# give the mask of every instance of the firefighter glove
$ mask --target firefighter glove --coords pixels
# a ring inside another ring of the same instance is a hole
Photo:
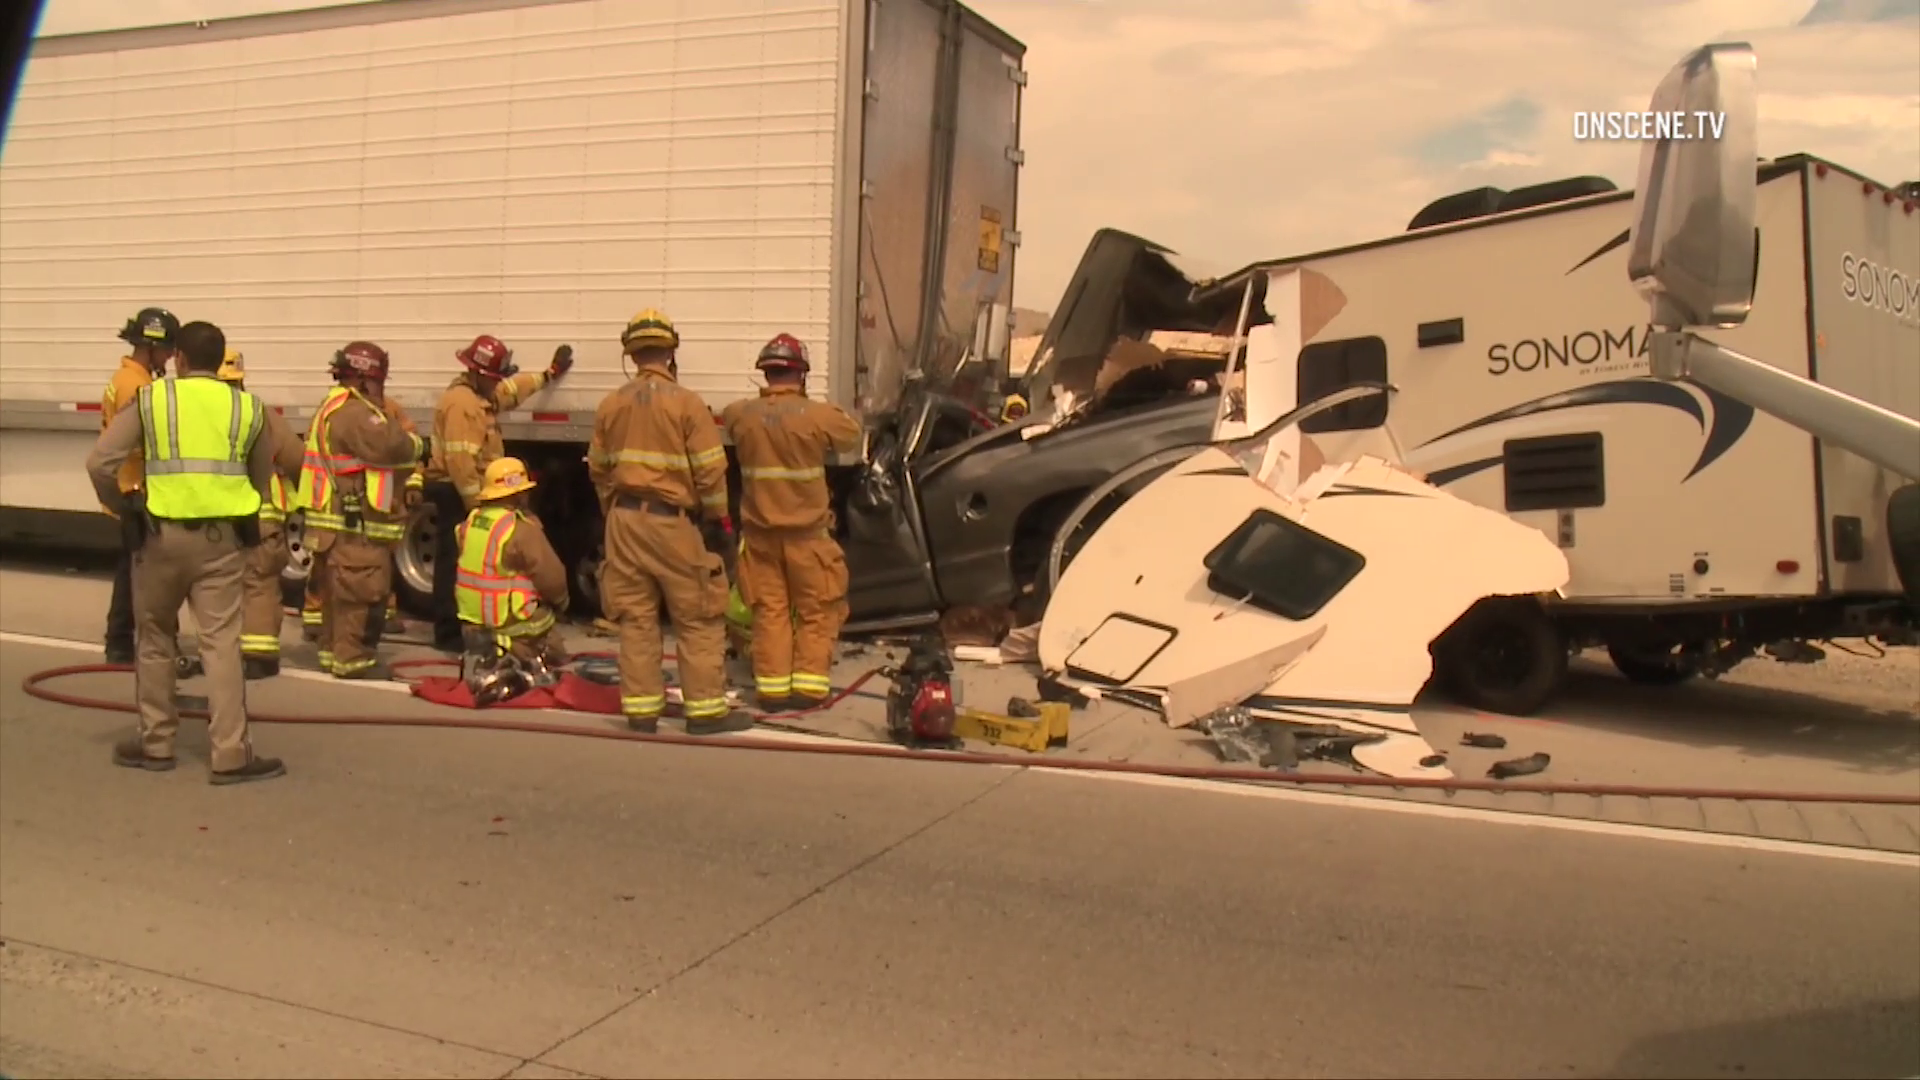
[[[572,347],[567,344],[562,344],[556,349],[547,372],[550,379],[556,379],[564,375],[569,371],[573,364]]]

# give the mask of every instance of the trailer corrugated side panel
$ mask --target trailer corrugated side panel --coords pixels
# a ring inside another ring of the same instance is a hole
[[[1806,173],[1808,255],[1806,266],[1814,377],[1827,386],[1910,417],[1920,418],[1920,216],[1880,186],[1835,165],[1815,164]],[[1886,532],[1886,500],[1904,479],[1842,448],[1818,442],[1828,576],[1834,590],[1846,592],[1901,592]]]
[[[134,309],[152,303],[219,324],[248,358],[251,385],[276,404],[311,406],[333,351],[352,338],[377,340],[396,357],[391,393],[413,408],[429,407],[455,370],[450,353],[477,333],[495,332],[513,344],[523,367],[543,366],[555,343],[572,342],[580,362],[571,378],[535,403],[542,410],[590,410],[622,380],[617,333],[634,310],[660,306],[682,329],[681,378],[715,404],[752,392],[750,356],[774,332],[793,331],[831,358],[833,232],[842,22],[839,0],[757,0],[752,5],[649,0],[450,4],[438,0],[392,0],[382,4],[222,22],[202,41],[190,27],[44,41],[29,66],[0,168],[0,336],[9,399],[96,400],[116,354],[113,334]]]

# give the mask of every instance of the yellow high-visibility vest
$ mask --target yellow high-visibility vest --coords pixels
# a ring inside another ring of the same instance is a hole
[[[179,520],[253,517],[263,504],[248,475],[247,459],[264,426],[264,406],[256,396],[208,376],[169,377],[140,388],[137,401],[145,436],[145,481],[147,511],[158,519]]]

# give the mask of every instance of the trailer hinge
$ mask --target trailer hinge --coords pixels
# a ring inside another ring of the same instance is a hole
[[[870,179],[862,179],[860,186],[860,197],[863,199],[871,199],[874,195],[874,182]]]
[[[1025,155],[1024,150],[1018,147],[1008,147],[1006,153],[1007,160],[1017,166],[1023,165],[1025,160]]]
[[[877,84],[873,79],[869,78],[864,80],[863,94],[866,99],[870,101],[878,101],[879,95]]]
[[[1006,245],[1016,247],[1020,245],[1022,238],[1021,233],[1017,230],[1003,230],[1002,235],[1002,239]]]
[[[1008,70],[1009,79],[1017,85],[1024,87],[1028,84],[1028,74],[1024,69],[1009,65]]]

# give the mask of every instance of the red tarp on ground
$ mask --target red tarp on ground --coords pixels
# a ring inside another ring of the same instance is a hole
[[[552,688],[538,688],[488,707],[497,708],[536,709],[556,708],[597,714],[620,715],[619,688],[594,682],[569,672],[562,674],[560,682]],[[424,676],[410,686],[413,695],[434,704],[471,709],[477,707],[465,681],[456,676]]]

